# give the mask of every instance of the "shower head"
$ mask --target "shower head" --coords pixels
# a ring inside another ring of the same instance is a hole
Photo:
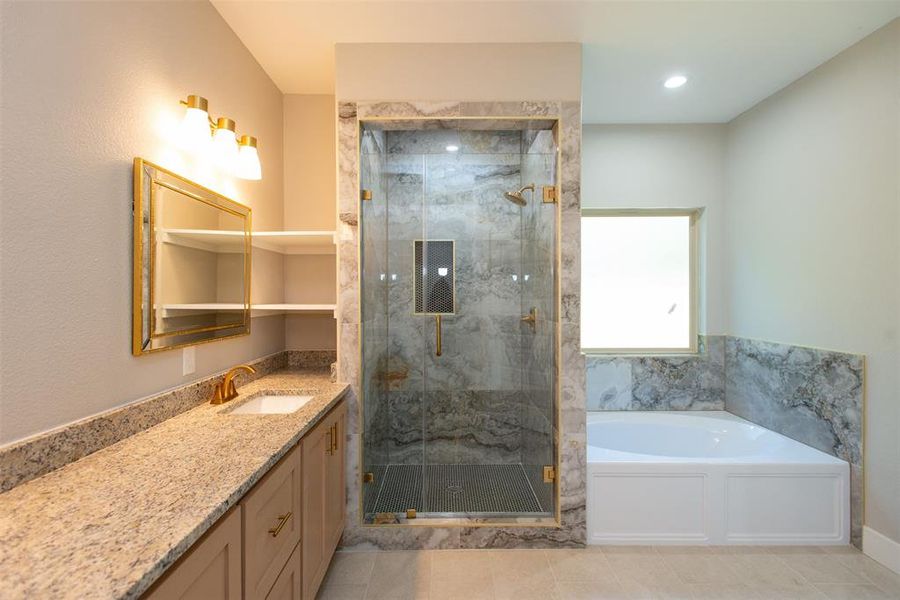
[[[530,184],[525,186],[514,192],[505,192],[505,197],[512,202],[519,206],[525,206],[527,203],[523,195],[526,190],[529,190],[533,193],[535,189],[535,183]]]

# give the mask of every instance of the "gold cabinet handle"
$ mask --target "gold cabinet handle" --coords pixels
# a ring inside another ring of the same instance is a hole
[[[339,437],[338,428],[338,424],[336,421],[333,427],[334,433],[332,438],[333,440],[333,451],[337,453],[339,442],[338,444]]]
[[[327,432],[327,438],[326,454],[331,455],[333,452],[334,441],[333,440],[333,426]]]
[[[279,516],[279,521],[277,525],[273,528],[268,530],[272,537],[277,537],[287,522],[292,516],[292,512],[289,511],[285,514]]]

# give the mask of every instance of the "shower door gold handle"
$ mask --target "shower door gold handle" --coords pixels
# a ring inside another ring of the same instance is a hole
[[[442,356],[442,319],[441,315],[435,315],[436,323],[436,356]]]

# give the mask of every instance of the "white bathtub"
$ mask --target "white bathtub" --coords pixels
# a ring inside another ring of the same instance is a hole
[[[850,528],[850,479],[848,463],[723,411],[685,412],[589,412],[587,419],[587,537],[590,544],[848,544]]]

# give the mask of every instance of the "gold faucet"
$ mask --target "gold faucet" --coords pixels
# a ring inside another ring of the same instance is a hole
[[[210,402],[214,405],[218,405],[233,399],[238,396],[233,380],[240,370],[244,370],[250,373],[256,373],[255,369],[248,365],[238,365],[227,372],[222,381],[216,385],[213,396]]]

